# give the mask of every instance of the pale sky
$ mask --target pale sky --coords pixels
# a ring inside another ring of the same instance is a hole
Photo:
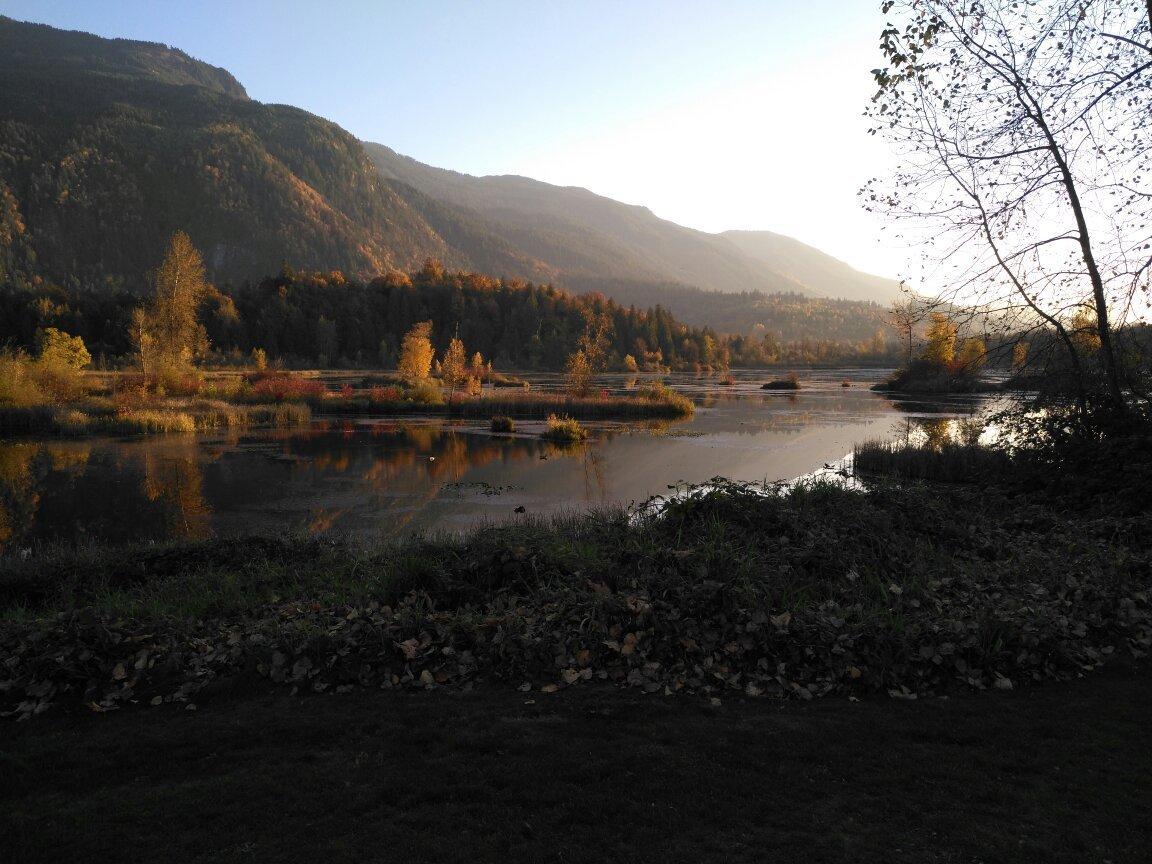
[[[886,144],[867,135],[862,113],[873,91],[869,71],[879,64],[880,0],[782,0],[627,2],[601,0],[446,2],[256,0],[0,0],[0,14],[103,35],[164,42],[232,72],[259,101],[292,104],[337,122],[361,139],[380,142],[421,161],[473,174],[521,174],[552,183],[583,186],[623,202],[646,205],[660,216],[701,230],[764,229],[794,236],[866,270],[888,276],[903,275],[907,250],[882,243],[881,224],[857,205],[856,189],[890,162]]]

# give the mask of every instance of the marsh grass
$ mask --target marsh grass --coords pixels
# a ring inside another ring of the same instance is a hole
[[[589,434],[587,430],[576,419],[565,416],[549,415],[546,421],[546,426],[540,437],[546,440],[558,443],[575,443],[586,440]]]
[[[515,432],[515,423],[512,418],[505,416],[498,415],[492,417],[490,424],[490,430],[494,433],[501,433],[506,434]]]
[[[906,444],[884,441],[867,441],[856,445],[853,454],[853,468],[858,477],[885,476],[897,479],[949,483],[973,482],[990,477],[1002,477],[1013,470],[1013,460],[1008,453],[979,444],[948,441],[936,446]]]
[[[344,397],[338,394],[310,402],[316,413],[424,413],[468,417],[489,417],[497,415],[519,418],[544,418],[553,414],[585,419],[678,418],[692,416],[695,407],[692,400],[666,387],[641,389],[634,395],[573,396],[566,394],[522,390],[488,391],[475,395],[457,393],[450,400],[446,400],[441,389],[431,384],[440,401],[426,397],[379,401],[372,399],[369,393],[357,392]],[[409,389],[409,395],[423,392]]]
[[[95,397],[62,404],[22,407],[0,406],[0,437],[43,435],[81,436],[107,434],[183,434],[262,425],[291,426],[307,423],[311,418],[311,410],[307,404],[293,402],[239,405],[208,399],[165,398],[119,405],[107,399]]]

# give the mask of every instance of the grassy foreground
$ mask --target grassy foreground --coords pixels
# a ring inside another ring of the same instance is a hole
[[[0,726],[0,859],[15,862],[364,862],[705,862],[999,862],[1144,864],[1152,844],[1152,723],[1152,671],[1144,667],[1029,690],[907,702],[871,699],[773,703],[732,697],[716,708],[705,702],[639,696],[601,687],[545,696],[508,691],[291,697],[281,692],[244,696],[219,693],[195,711],[87,715]]]
[[[486,529],[459,539],[425,539],[368,553],[317,539],[243,540],[120,549],[65,550],[0,561],[0,704],[21,722],[0,723],[0,861],[585,861],[1144,862],[1152,845],[1152,725],[1150,513],[1140,497],[1106,509],[1095,498],[1117,488],[1103,476],[1104,487],[1029,491],[1027,485],[877,485],[864,492],[823,484],[772,490],[717,482],[633,517],[614,511]],[[949,456],[948,473],[968,473],[969,463]]]
[[[251,673],[299,691],[519,685],[545,693],[604,680],[649,692],[811,698],[822,695],[883,693],[903,697],[976,689],[1012,689],[1043,680],[1066,680],[1121,658],[1141,657],[1152,645],[1150,513],[1103,517],[969,488],[879,488],[863,493],[825,484],[778,490],[717,483],[632,518],[618,511],[484,529],[464,538],[419,540],[368,553],[318,540],[252,540],[58,553],[0,561],[0,652],[7,680],[0,681],[0,711],[33,717],[57,705],[87,704],[95,712],[148,704],[161,708],[195,703],[196,693],[215,682]]]

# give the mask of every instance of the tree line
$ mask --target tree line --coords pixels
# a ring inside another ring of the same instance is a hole
[[[178,359],[159,356],[174,351],[184,363],[194,359],[221,364],[243,365],[256,356],[288,366],[355,367],[393,367],[399,362],[405,334],[426,321],[431,348],[439,357],[455,338],[503,368],[563,370],[578,351],[595,370],[721,370],[732,366],[852,362],[891,362],[900,350],[894,334],[881,332],[859,343],[813,340],[781,341],[772,333],[730,336],[706,327],[686,326],[660,305],[647,309],[627,308],[598,293],[574,296],[550,285],[447,270],[433,258],[413,273],[392,272],[369,281],[353,280],[341,272],[298,272],[286,266],[277,275],[236,286],[215,287],[206,282],[199,256],[186,234],[175,234],[161,266],[152,274],[150,299],[124,289],[67,289],[49,284],[0,286],[0,341],[32,351],[42,330],[51,327],[82,339],[98,365],[152,367]]]

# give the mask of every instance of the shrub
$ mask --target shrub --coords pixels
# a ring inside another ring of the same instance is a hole
[[[442,405],[445,400],[441,388],[432,382],[424,380],[415,383],[409,387],[405,395],[407,400],[416,404],[433,405]]]
[[[512,418],[505,416],[494,416],[491,420],[491,431],[495,433],[511,433],[515,431],[515,425]]]
[[[2,350],[0,354],[0,406],[27,407],[43,404],[48,400],[32,377],[29,359],[21,352]]]
[[[50,327],[37,331],[37,341],[39,349],[38,359],[42,362],[54,366],[66,366],[75,370],[80,370],[89,365],[92,359],[81,337],[68,334],[55,328]]]
[[[548,415],[546,429],[540,435],[544,439],[560,443],[570,443],[584,441],[588,436],[588,431],[575,419],[568,417],[559,417],[555,415]]]
[[[321,398],[327,390],[321,381],[287,373],[270,373],[253,378],[251,387],[253,399],[274,401],[300,401],[311,398]]]
[[[790,373],[787,377],[779,379],[775,379],[763,385],[761,389],[768,390],[798,390],[802,388],[796,373]]]
[[[400,401],[401,397],[401,390],[395,386],[374,386],[369,389],[368,393],[370,402],[376,404],[391,403]]]

